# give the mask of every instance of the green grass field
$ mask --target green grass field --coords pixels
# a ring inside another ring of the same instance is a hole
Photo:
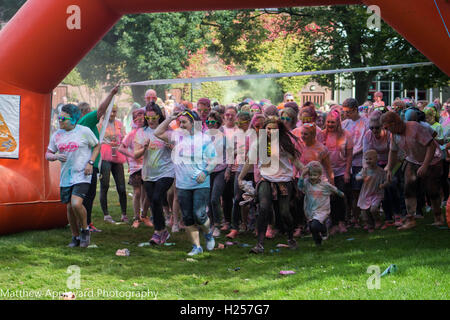
[[[420,221],[415,229],[401,232],[393,228],[368,234],[360,230],[352,230],[345,234],[333,236],[319,248],[315,246],[311,237],[299,239],[299,250],[282,249],[278,252],[269,253],[279,243],[287,243],[283,236],[265,242],[266,253],[262,255],[249,255],[249,249],[235,245],[222,250],[215,250],[196,257],[191,261],[186,260],[191,247],[184,232],[172,234],[169,241],[176,246],[148,247],[138,247],[138,244],[148,241],[154,229],[142,226],[135,231],[128,225],[104,224],[97,196],[93,216],[94,224],[104,232],[92,234],[91,243],[99,247],[90,249],[66,248],[71,236],[69,227],[55,230],[28,232],[0,237],[0,299],[58,299],[59,293],[71,291],[77,295],[77,300],[92,299],[141,299],[144,293],[149,296],[144,299],[187,299],[191,300],[240,299],[260,300],[333,299],[450,299],[450,231],[431,226],[432,216]],[[369,266],[378,266],[382,273],[391,264],[397,264],[398,272],[381,278],[379,289],[368,289],[367,281],[374,273],[367,273]],[[120,220],[120,210],[112,179],[109,195],[110,212],[114,219]],[[67,281],[73,274],[68,273],[68,267],[74,265],[79,266],[81,282],[79,289],[69,289]],[[253,245],[257,242],[251,233],[238,237],[238,242]],[[116,249],[128,248],[131,253],[128,257],[115,256]],[[278,274],[282,270],[294,270],[296,274],[285,276]],[[131,218],[131,198],[128,198],[129,214]],[[215,242],[225,243],[224,235]],[[42,295],[36,298],[30,293]]]

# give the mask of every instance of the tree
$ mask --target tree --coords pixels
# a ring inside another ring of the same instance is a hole
[[[213,14],[207,17],[205,24],[216,26],[216,41],[209,47],[226,60],[235,61],[243,61],[243,57],[250,55],[261,40],[270,36],[270,29],[255,21],[265,15],[278,16],[278,28],[281,33],[296,35],[305,43],[306,55],[312,65],[319,69],[333,69],[350,68],[427,61],[427,59],[386,23],[381,22],[381,30],[367,28],[367,21],[371,14],[367,12],[367,6],[353,5],[351,6],[334,6],[287,8],[281,8],[274,10],[243,10],[230,13]],[[389,77],[400,77],[409,86],[432,87],[448,83],[448,77],[435,67],[424,67],[415,69],[407,69],[390,73]],[[347,79],[355,81],[357,100],[361,103],[367,99],[369,86],[377,75],[378,71],[353,73],[345,75]],[[314,77],[320,84],[336,89],[335,79],[334,75]],[[244,36],[248,50],[244,51],[235,51],[236,45]],[[238,24],[240,28],[232,27]]]
[[[112,58],[122,62],[122,65],[115,64],[115,68],[119,67],[128,81],[138,81],[169,78],[174,78],[186,67],[189,53],[194,52],[205,45],[202,30],[198,27],[205,13],[199,12],[177,12],[175,13],[156,13],[124,16],[105,39],[108,44],[113,47],[117,55]],[[132,86],[134,100],[143,104],[145,87]],[[155,88],[161,97],[167,87],[159,86]]]
[[[77,66],[77,70],[90,87],[96,88],[105,84],[111,86],[121,80],[128,82],[132,82],[157,79],[174,78],[187,66],[189,54],[204,46],[205,39],[199,25],[204,15],[203,12],[159,13],[132,15],[125,15],[88,54]],[[143,104],[145,91],[149,87],[141,86],[131,86],[134,101]],[[163,97],[168,86],[155,86],[158,96]]]
[[[347,6],[311,7],[283,9],[279,11],[287,12],[291,15],[293,23],[283,26],[288,29],[308,29],[312,31],[304,34],[311,42],[310,53],[323,69],[335,69],[396,64],[427,61],[426,57],[413,47],[391,27],[381,20],[381,29],[369,28],[366,22],[372,13],[367,13],[367,6],[353,5]],[[435,67],[428,68],[407,69],[391,73],[390,77],[397,80],[406,81],[407,85],[411,85],[411,78],[415,79],[415,86],[433,87],[448,81],[448,77]],[[355,81],[356,99],[361,103],[367,99],[369,87],[379,71],[359,72],[346,75],[348,79]],[[335,88],[334,76],[318,78],[319,82]],[[434,76],[417,78],[415,74],[430,74],[430,71]]]
[[[298,32],[284,29],[280,27],[285,19],[290,19],[290,15],[271,14],[267,11],[253,10],[239,10],[235,11],[221,11],[209,13],[202,22],[203,26],[213,28],[211,44],[209,50],[218,55],[226,62],[240,65],[249,73],[278,73],[299,72],[313,69],[317,67],[311,58],[307,49],[309,45]],[[270,79],[260,83],[265,85],[258,88],[257,92],[266,89],[266,97],[277,103],[283,100],[283,92],[299,92],[310,79],[310,77],[292,77],[288,78]]]
[[[3,21],[5,22],[10,20],[26,1],[27,0],[0,0],[0,22]]]

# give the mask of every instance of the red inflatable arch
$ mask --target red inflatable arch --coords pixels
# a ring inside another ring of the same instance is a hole
[[[411,0],[406,7],[404,1],[380,0],[243,0],[194,0],[190,1],[178,0],[29,0],[0,33],[0,95],[20,96],[20,141],[18,158],[0,158],[0,234],[12,233],[26,230],[45,229],[63,226],[67,224],[65,208],[59,201],[59,164],[46,161],[44,156],[49,139],[52,91],[90,50],[124,14],[147,12],[185,11],[325,5],[348,4],[379,5],[382,18],[448,75],[450,75],[450,39],[443,22],[450,24],[450,4],[444,0],[428,1],[422,0]],[[68,30],[67,21],[73,12],[67,9],[74,5],[79,6],[81,17],[81,29]]]

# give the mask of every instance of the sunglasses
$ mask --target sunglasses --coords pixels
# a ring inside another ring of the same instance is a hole
[[[215,120],[207,120],[205,121],[207,125],[214,125],[218,122]]]
[[[316,125],[313,123],[304,123],[303,126],[309,127],[313,127]]]
[[[66,121],[67,120],[71,120],[73,119],[69,117],[59,116],[58,115],[58,120],[62,122]]]
[[[287,99],[286,102],[294,102],[294,100],[292,99]]]
[[[156,116],[145,116],[145,119],[148,120],[152,121],[155,120],[159,119],[160,116],[158,115],[154,115]]]
[[[237,124],[240,125],[244,124],[249,123],[249,120],[245,120],[243,121],[238,121]]]
[[[382,127],[380,126],[374,126],[372,127],[373,126],[369,127],[370,130],[379,129]]]
[[[288,121],[288,122],[292,120],[290,117],[281,117],[280,119],[283,121]]]
[[[313,117],[302,117],[301,120],[303,123],[311,122],[313,121]]]

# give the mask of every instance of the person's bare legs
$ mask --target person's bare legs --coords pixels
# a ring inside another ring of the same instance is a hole
[[[186,226],[185,228],[187,232],[187,234],[192,244],[198,247],[200,247],[200,239],[198,227],[195,225],[191,225],[193,226]]]
[[[433,225],[438,226],[440,226],[444,224],[443,217],[442,219],[441,204],[441,197],[438,197],[434,199],[431,199],[432,210],[434,214],[434,221]]]
[[[83,198],[80,197],[75,195],[72,195],[71,200],[71,205],[72,211],[73,211],[78,223],[78,226],[85,230],[87,229],[87,212],[84,206],[83,205]]]
[[[73,237],[79,237],[80,233],[80,227],[75,213],[72,209],[72,207],[70,203],[68,203],[67,206],[67,216],[71,231]]]
[[[353,198],[352,205],[352,215],[355,223],[354,226],[356,228],[360,228],[360,219],[361,211],[357,204],[359,197],[360,190],[353,190],[352,193]]]
[[[135,187],[137,186],[133,187],[133,201],[134,215],[134,219],[136,220],[140,220],[140,217],[141,201],[142,196],[141,192],[142,190],[141,186]]]

